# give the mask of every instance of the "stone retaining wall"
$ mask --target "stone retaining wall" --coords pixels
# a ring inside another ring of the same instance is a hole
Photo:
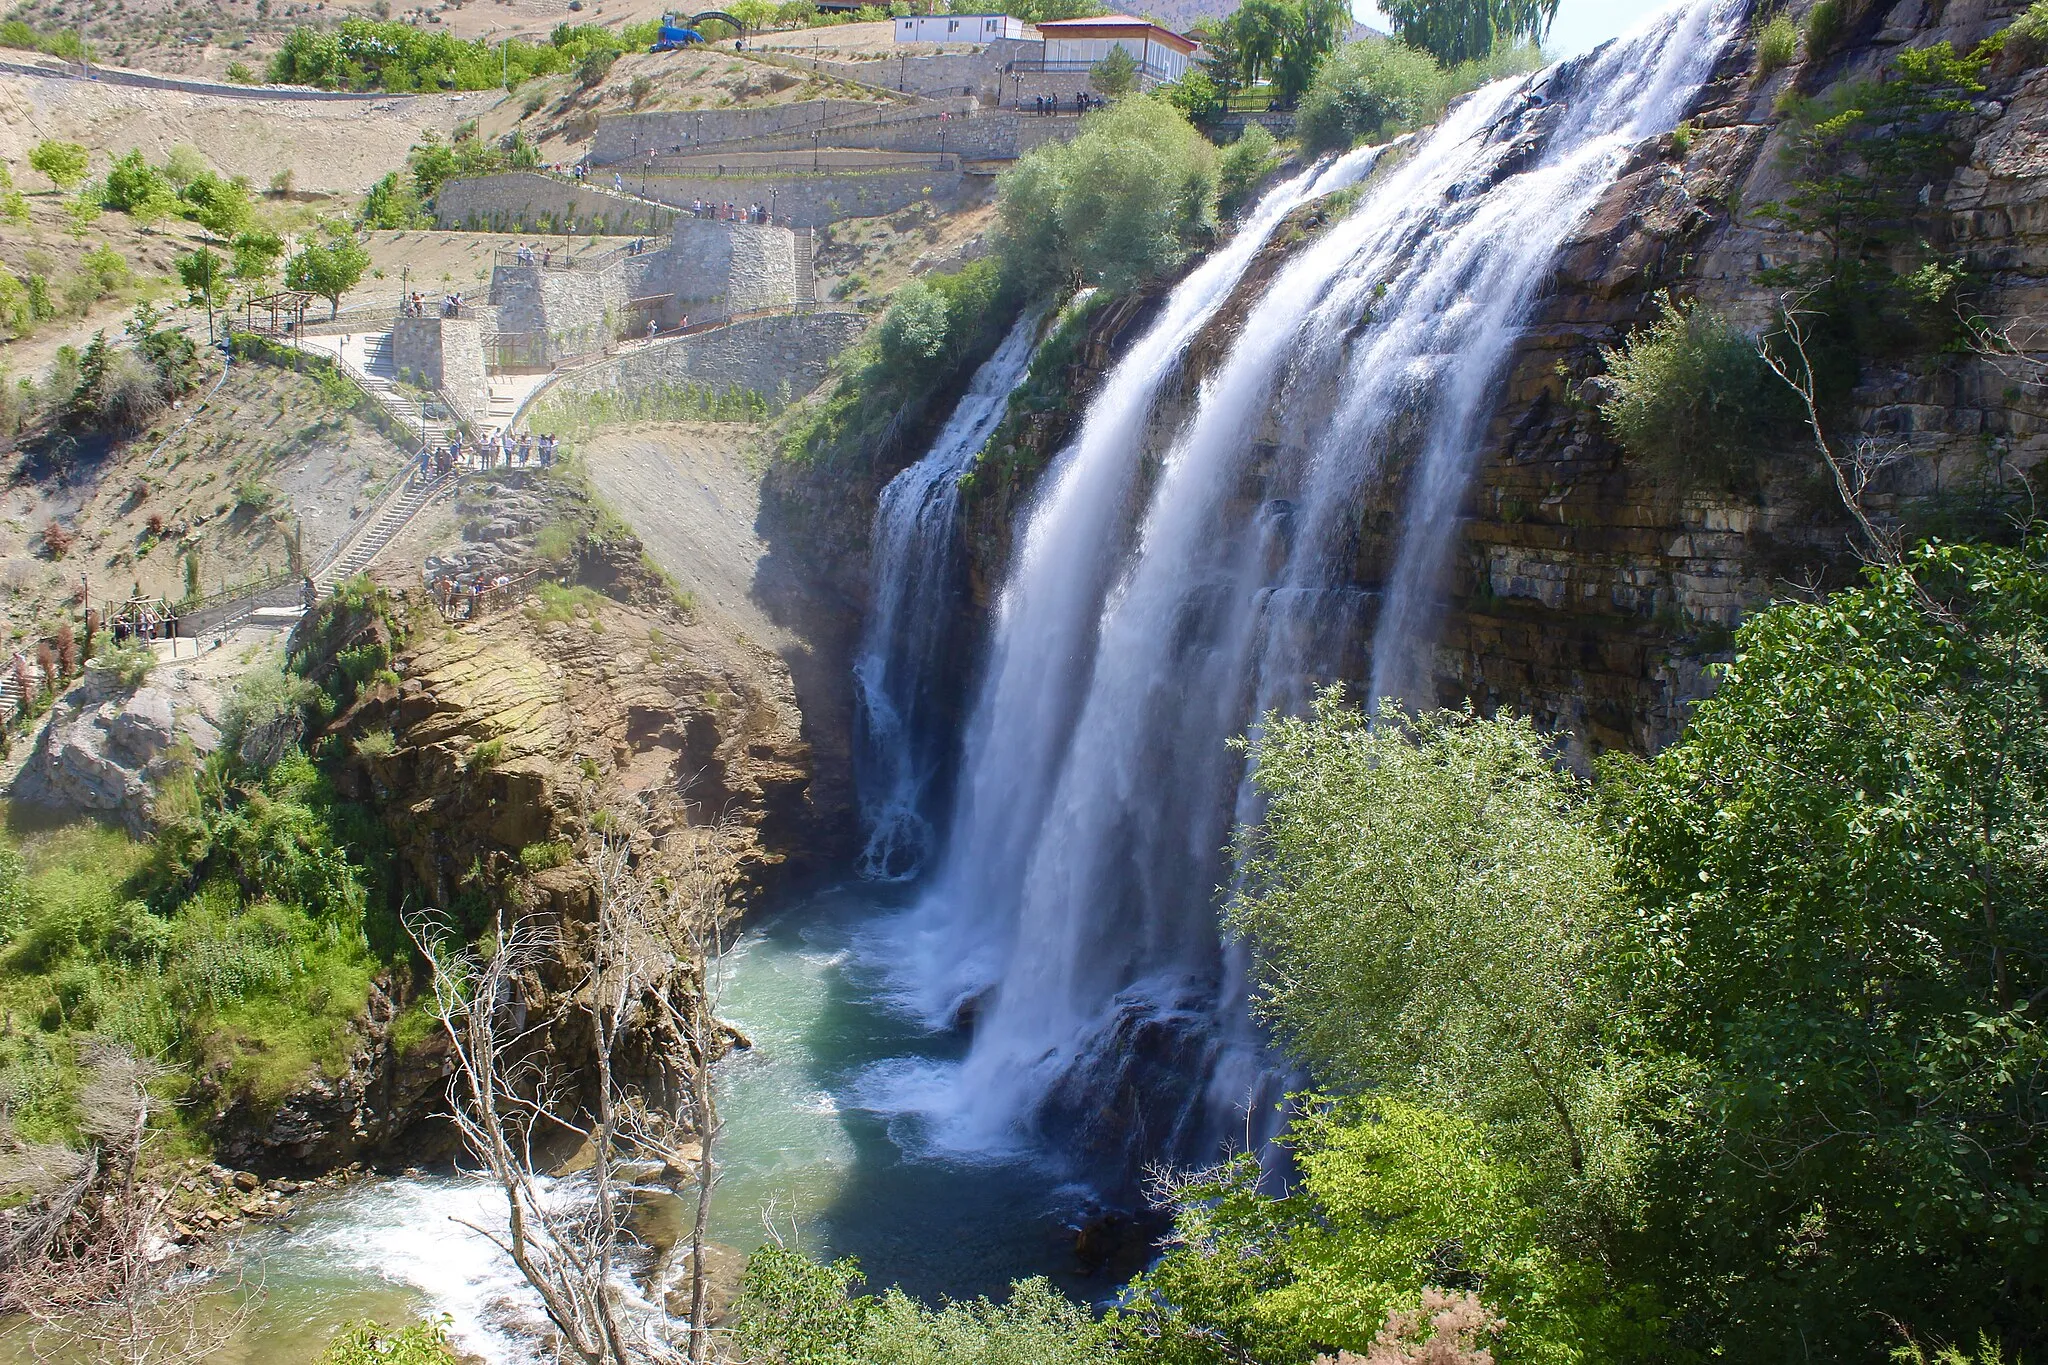
[[[860,336],[867,320],[859,314],[837,313],[783,314],[742,321],[708,332],[640,346],[588,366],[564,373],[536,397],[538,403],[571,396],[694,384],[721,390],[735,388],[759,393],[778,409],[815,388],[824,380],[834,358]]]
[[[885,104],[832,98],[749,110],[670,111],[613,115],[601,118],[587,159],[595,166],[632,162],[637,156],[787,132],[806,131],[868,111],[881,115],[891,107]]]
[[[1041,42],[1003,38],[974,53],[899,53],[872,60],[852,61],[808,57],[791,52],[769,51],[759,54],[768,60],[848,81],[922,96],[967,95],[990,101],[999,98],[1006,83],[1002,69],[1013,58],[1038,55],[1044,49]]]
[[[460,416],[475,425],[486,418],[489,410],[489,393],[482,336],[485,321],[476,317],[450,318],[401,316],[394,320],[391,343],[393,364],[397,377],[406,382],[439,391]]]
[[[435,197],[436,224],[448,230],[531,231],[636,235],[663,232],[676,218],[675,211],[606,189],[533,172],[511,172],[446,182]]]
[[[936,169],[913,172],[788,174],[772,176],[694,176],[651,174],[646,179],[648,197],[684,207],[699,198],[718,203],[772,203],[777,219],[801,227],[818,227],[845,218],[874,216],[895,211],[926,199],[947,208],[958,202],[962,180],[961,171]]]
[[[598,348],[619,337],[643,333],[650,317],[666,329],[679,325],[684,316],[700,323],[737,313],[795,304],[798,293],[795,234],[787,228],[683,218],[677,219],[670,244],[664,249],[616,259],[600,271],[558,271],[520,262],[495,267],[490,293],[503,332],[546,338],[549,355],[573,355]]]

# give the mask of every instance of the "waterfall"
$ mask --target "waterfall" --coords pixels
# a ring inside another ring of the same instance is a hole
[[[957,532],[958,480],[1000,422],[1009,396],[1028,371],[1039,316],[1023,316],[975,375],[927,455],[892,478],[880,497],[872,531],[872,598],[862,641],[853,669],[858,709],[857,774],[867,839],[858,869],[865,878],[904,881],[920,871],[930,850],[933,834],[927,804],[945,753],[939,691],[953,611],[953,589],[958,571]]]
[[[1301,249],[1264,288],[1178,429],[1151,431],[1163,385],[1287,210],[1372,168],[1366,152],[1272,192],[1237,239],[1177,288],[1162,319],[1116,368],[1032,508],[1003,597],[971,723],[945,858],[894,946],[907,996],[937,1022],[971,1011],[973,1043],[958,1066],[877,1076],[876,1101],[920,1114],[929,1140],[964,1151],[999,1151],[1045,1139],[1096,1167],[1128,1173],[1145,1156],[1205,1160],[1279,1084],[1243,1009],[1244,965],[1219,939],[1216,904],[1232,822],[1254,814],[1230,740],[1272,707],[1296,708],[1319,680],[1351,676],[1424,704],[1440,584],[1490,394],[1560,249],[1643,139],[1674,127],[1742,21],[1746,0],[1702,0],[1661,12],[1640,31],[1587,57],[1471,95],[1371,185],[1353,212]],[[1394,567],[1382,592],[1354,584],[1363,500],[1371,494],[1402,505]]]

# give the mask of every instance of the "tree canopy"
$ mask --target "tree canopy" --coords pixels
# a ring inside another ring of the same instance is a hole
[[[1497,45],[1544,41],[1561,0],[1385,0],[1382,9],[1395,23],[1398,38],[1411,46],[1426,50],[1447,66],[1484,59]]]

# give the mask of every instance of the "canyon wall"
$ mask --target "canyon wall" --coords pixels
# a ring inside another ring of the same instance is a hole
[[[1787,193],[1788,100],[1882,73],[1901,49],[1946,41],[1966,53],[2025,8],[2015,0],[1847,4],[1843,34],[1818,57],[1760,76],[1754,36],[1731,50],[1697,100],[1685,131],[1649,140],[1561,253],[1544,300],[1512,350],[1467,493],[1432,665],[1437,703],[1515,708],[1562,736],[1576,764],[1608,749],[1650,753],[1676,736],[1743,617],[1768,600],[1839,586],[1860,568],[1851,521],[1809,433],[1795,424],[1762,460],[1758,486],[1735,492],[1633,460],[1598,411],[1605,365],[1600,353],[1656,318],[1662,297],[1695,301],[1754,333],[1770,330],[1785,298],[1755,281],[1759,270],[1812,254],[1817,244],[1774,229],[1748,208]],[[1940,530],[1957,504],[1996,505],[1998,484],[2033,469],[2048,451],[2036,362],[1962,354],[1930,354],[1864,367],[1846,411],[1832,416],[1834,445],[1895,455],[1867,490],[1866,507],[1914,532]],[[1948,124],[1969,152],[1951,180],[1928,193],[1930,244],[1969,262],[1974,307],[2001,325],[2039,315],[2048,260],[2043,170],[2048,168],[2048,73],[2015,48],[1986,68],[1984,93]],[[1014,417],[973,476],[963,513],[977,608],[992,606],[1037,475],[1067,439],[1141,302],[1096,317],[1063,382],[1072,400],[1058,411]],[[1285,260],[1324,230],[1341,205],[1307,208],[1281,233],[1203,338],[1156,416],[1147,449],[1157,452],[1184,419],[1257,298]],[[1407,486],[1397,472],[1359,509],[1350,581],[1371,599],[1389,584]],[[1368,616],[1339,676],[1320,680],[1363,687],[1370,671]],[[1246,487],[1237,508],[1249,516],[1260,491]],[[1277,440],[1272,417],[1249,441]]]

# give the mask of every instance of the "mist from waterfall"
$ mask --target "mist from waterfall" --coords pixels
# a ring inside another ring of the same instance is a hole
[[[1272,190],[1237,237],[1173,291],[1163,315],[1110,374],[1075,440],[1056,460],[1022,530],[974,705],[946,849],[928,890],[888,944],[904,997],[936,1026],[971,1017],[974,1040],[963,1063],[879,1069],[866,1102],[915,1116],[924,1140],[959,1153],[1005,1153],[1046,1141],[1098,1169],[1129,1169],[1138,1158],[1205,1159],[1256,1110],[1270,1112],[1280,1083],[1244,1008],[1244,966],[1220,939],[1216,902],[1233,821],[1257,816],[1230,740],[1270,709],[1298,709],[1319,681],[1370,676],[1374,693],[1426,706],[1444,571],[1493,387],[1562,247],[1642,140],[1673,128],[1745,16],[1745,0],[1706,0],[1676,7],[1590,57],[1477,92],[1376,177],[1351,213],[1298,251],[1261,290],[1178,430],[1156,431],[1158,400],[1278,222],[1296,206],[1372,172],[1377,153],[1359,152]],[[1381,593],[1352,587],[1363,499],[1391,495],[1403,507],[1392,571]]]
[[[871,535],[871,602],[853,671],[857,706],[856,764],[866,841],[858,866],[863,878],[906,881],[922,870],[934,841],[929,806],[947,747],[942,688],[959,576],[958,481],[1004,417],[1008,398],[1029,370],[1040,314],[1030,313],[1017,321],[993,355],[980,366],[926,456],[894,477],[881,493]]]

